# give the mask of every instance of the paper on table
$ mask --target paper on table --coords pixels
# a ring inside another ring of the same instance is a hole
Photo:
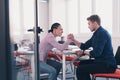
[[[68,45],[68,49],[79,49],[79,47],[74,45]]]
[[[82,56],[78,59],[82,60],[86,60],[91,58],[87,55],[83,56]]]

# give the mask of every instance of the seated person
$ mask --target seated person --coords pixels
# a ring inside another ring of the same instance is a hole
[[[47,60],[49,50],[50,51],[52,50],[50,49],[56,48],[62,51],[62,50],[66,49],[71,42],[73,42],[69,39],[71,36],[71,34],[68,35],[68,37],[67,41],[62,44],[60,44],[56,41],[56,37],[61,36],[63,32],[63,30],[61,24],[57,23],[54,23],[51,27],[51,28],[48,32],[48,34],[43,38],[45,39],[42,39],[39,46],[40,46],[40,50],[39,48],[40,52],[39,51],[40,56],[40,73],[49,73],[48,80],[57,80],[57,77],[62,67],[62,64],[61,63],[54,60]]]
[[[72,37],[71,38],[75,44],[79,47],[80,47],[81,50],[77,52],[78,56],[80,56],[84,54],[92,57],[96,59],[93,61],[80,61],[80,63],[77,68],[76,72],[77,80],[91,80],[90,75],[90,74],[101,73],[111,73],[115,72],[116,68],[117,68],[116,63],[115,57],[114,57],[112,45],[111,41],[111,37],[109,33],[101,26],[101,21],[99,16],[97,15],[91,15],[91,16],[87,18],[88,24],[89,29],[93,32],[94,31],[93,35],[92,36],[89,40],[84,43],[82,43],[74,39],[74,36]],[[90,51],[83,51],[89,48],[91,47],[94,49]]]

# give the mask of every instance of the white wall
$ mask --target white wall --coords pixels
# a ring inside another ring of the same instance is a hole
[[[49,0],[49,24],[52,24],[53,22],[57,22],[56,21],[61,23],[64,28],[64,30],[68,31],[65,29],[67,29],[67,24],[65,12],[66,10],[65,4],[66,6],[65,0]],[[120,44],[120,38],[119,34],[110,35],[112,36],[112,41],[114,52],[115,53],[117,49],[117,48]],[[91,35],[89,34],[79,34],[74,36],[76,36],[76,40],[77,39],[82,42],[84,42],[88,39],[89,39]],[[69,32],[64,32],[64,36],[66,36],[68,33]],[[62,4],[62,5],[59,4],[63,3]],[[116,22],[115,19],[114,22]],[[115,30],[114,28],[113,31]],[[65,25],[66,27],[64,27]]]
[[[115,54],[116,52],[116,51],[118,47],[119,45],[120,47],[120,36],[118,37],[112,36],[112,41],[114,52]]]
[[[64,27],[65,32],[66,30],[65,26],[67,26],[66,23],[66,18],[65,9],[66,11],[65,4],[66,6],[65,1],[65,0],[49,0],[49,25],[53,24],[55,22],[59,22],[62,26],[63,27]],[[65,34],[66,34],[66,32],[62,33]],[[57,1],[57,3],[55,2]],[[56,9],[56,7],[57,7],[57,8]]]
[[[40,32],[42,33],[38,35],[40,35],[40,39],[42,39],[45,35],[47,32],[49,28],[49,14],[48,16],[49,13],[48,2],[43,2],[39,1],[39,9],[38,7],[39,11],[37,12],[39,12],[38,16],[39,14],[39,25],[43,30],[45,32]]]
[[[43,2],[39,1],[39,9],[38,7],[39,11],[39,15],[38,13],[39,19],[39,26],[42,28],[44,32],[43,31],[40,35],[39,33],[40,37],[41,40],[46,34],[48,30],[52,24],[52,23],[57,22],[61,23],[61,24],[64,28],[65,31],[67,31],[67,26],[66,15],[65,13],[67,8],[64,6],[66,5],[65,0],[48,0],[48,2]],[[117,35],[112,35],[112,40],[114,51],[115,53],[117,49],[117,48],[120,44],[120,38],[119,34],[115,34]],[[82,42],[84,42],[88,39],[89,39],[91,35],[89,34],[90,35],[86,34],[79,34],[74,36],[76,36],[76,40],[77,39]],[[63,34],[65,37],[68,33],[69,32],[64,32]],[[21,37],[17,37],[16,39],[23,38]],[[32,34],[28,34],[27,38],[28,37]],[[116,22],[115,20],[114,18],[114,22]],[[113,32],[115,30],[114,28]],[[57,4],[57,9],[56,7]],[[26,39],[26,34],[25,37]],[[114,26],[116,26],[115,24]]]
[[[57,22],[61,23],[62,27],[63,25],[64,31],[63,36],[66,36],[68,34],[67,29],[68,26],[66,18],[67,18],[66,15],[67,17],[66,12],[68,11],[66,11],[67,9],[65,5],[67,5],[66,1],[65,3],[66,0],[46,0],[49,2],[43,2],[39,1],[39,6],[38,6],[39,11],[38,15],[39,19],[39,26],[43,29],[44,33],[43,31],[40,35],[39,33],[40,37],[41,40],[46,34],[48,30],[52,24],[52,23]],[[116,34],[117,32],[117,34],[112,35],[112,40],[114,51],[115,52],[117,48],[120,44],[120,38],[119,33],[120,29],[119,26],[120,24],[118,25],[117,24],[118,21],[119,23],[119,16],[118,18],[119,14],[118,14],[119,12],[118,8],[119,9],[117,5],[119,5],[120,1],[118,0],[117,0],[113,3],[117,4],[115,5],[114,6],[115,9],[113,9],[114,11],[112,12],[118,11],[118,12],[113,14],[114,15],[116,16],[113,19],[113,21],[116,25],[113,25],[113,30]],[[24,30],[22,30],[23,32],[18,36],[17,34],[15,38],[14,38],[16,42],[17,42],[22,39],[24,38],[28,38],[33,39],[31,36],[33,36],[33,32],[32,35],[30,34],[24,34]],[[90,36],[91,35],[85,34],[79,34],[75,36],[77,37],[76,38],[80,41],[81,41],[85,42]],[[12,9],[12,13],[11,13],[12,15],[11,14],[12,18],[14,14],[13,13],[15,13],[14,9],[12,7],[10,10]],[[15,26],[16,29],[16,25],[12,25],[15,23],[11,22],[10,25],[11,27],[14,26]],[[19,22],[20,26],[23,26],[21,29],[25,29],[23,28],[24,26],[22,25],[24,24],[20,24],[21,22]],[[12,28],[11,28],[12,30],[12,32],[14,32]],[[115,27],[118,26],[119,27],[117,28]],[[21,16],[23,17],[22,14]],[[20,20],[22,20],[21,18]],[[17,27],[19,27],[18,25]],[[117,1],[119,2],[116,2]]]

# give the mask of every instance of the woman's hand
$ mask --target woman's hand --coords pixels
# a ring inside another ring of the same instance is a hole
[[[68,34],[67,39],[75,40],[74,39],[74,38],[73,34]]]

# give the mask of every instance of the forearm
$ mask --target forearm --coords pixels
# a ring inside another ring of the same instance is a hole
[[[73,41],[79,48],[81,45],[82,44],[78,41],[74,39]]]

